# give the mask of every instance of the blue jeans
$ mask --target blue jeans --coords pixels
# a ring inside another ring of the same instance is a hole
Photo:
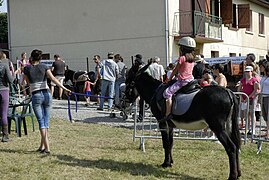
[[[49,128],[50,113],[52,101],[52,97],[49,91],[49,90],[45,89],[47,90],[42,90],[36,91],[32,93],[32,106],[36,117],[39,125],[39,129],[45,129]]]
[[[102,95],[104,97],[106,94],[107,87],[109,92],[108,96],[111,98],[113,98],[114,91],[114,87],[115,83],[114,81],[110,81],[102,79],[104,80],[102,80],[101,89],[101,97]],[[100,105],[99,107],[103,109],[104,105],[104,98],[100,98]],[[113,99],[108,99],[108,108],[111,108],[113,104]]]
[[[121,84],[125,82],[125,80],[123,79],[119,79],[121,80],[116,80],[115,85],[115,102],[114,100],[115,105],[119,105],[120,104],[120,100],[122,95],[120,87]]]

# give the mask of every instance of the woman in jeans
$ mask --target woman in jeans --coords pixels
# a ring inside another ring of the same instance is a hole
[[[68,93],[72,92],[71,91],[64,87],[52,74],[51,70],[45,65],[40,63],[42,52],[41,50],[33,50],[31,54],[32,61],[31,65],[25,67],[24,69],[24,73],[28,86],[30,83],[30,88],[32,96],[32,104],[34,112],[38,121],[40,132],[41,137],[41,141],[40,145],[38,149],[41,153],[50,153],[50,149],[49,145],[48,134],[49,123],[50,113],[52,101],[52,97],[47,84],[47,78],[50,78],[55,84],[61,88],[62,88]]]

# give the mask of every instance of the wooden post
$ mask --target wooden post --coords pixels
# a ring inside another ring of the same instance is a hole
[[[89,58],[88,57],[86,58],[87,64],[87,72],[89,72]]]

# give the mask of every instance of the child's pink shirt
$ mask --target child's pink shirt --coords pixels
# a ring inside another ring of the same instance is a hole
[[[179,69],[178,70],[178,80],[181,80],[194,79],[193,74],[192,76],[192,72],[194,67],[194,63],[192,62],[186,62],[186,57],[184,56],[182,56],[177,60],[180,65]]]

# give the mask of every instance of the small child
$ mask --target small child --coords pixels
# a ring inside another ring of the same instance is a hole
[[[90,82],[90,80],[87,74],[86,79],[86,80],[84,84],[84,93],[87,95],[85,96],[84,97],[86,101],[86,102],[85,106],[89,106],[90,104],[90,100],[91,90],[91,86],[89,85],[94,85],[94,83]]]

